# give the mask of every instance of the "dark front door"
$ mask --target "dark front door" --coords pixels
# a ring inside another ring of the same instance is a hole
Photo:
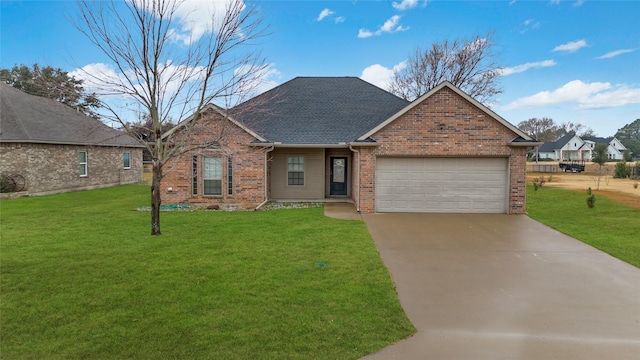
[[[330,188],[330,195],[347,195],[347,157],[332,157],[331,160]]]

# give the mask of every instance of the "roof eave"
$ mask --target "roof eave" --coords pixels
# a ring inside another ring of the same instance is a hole
[[[3,139],[0,142],[3,143],[8,143],[35,144],[60,145],[88,146],[93,146],[116,147],[141,148],[145,148],[145,146],[141,144],[126,144],[110,143],[106,142],[102,143],[80,142],[66,141],[40,140],[36,140],[30,139],[31,140],[11,139],[9,140]]]
[[[359,141],[355,142],[349,142],[329,144],[296,144],[276,142],[268,142],[252,143],[248,144],[249,146],[260,147],[265,147],[286,148],[348,148],[351,146],[377,146],[380,144],[376,142],[362,142]]]

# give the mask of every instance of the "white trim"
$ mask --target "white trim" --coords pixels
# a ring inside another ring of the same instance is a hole
[[[124,151],[123,154],[123,167],[126,171],[127,170],[131,169],[131,152],[129,151]],[[125,154],[128,154],[128,166],[126,165],[125,160]]]
[[[532,141],[533,139],[503,118],[498,115],[487,107],[471,97],[449,82],[445,81],[415,100],[395,114],[374,128],[357,139],[357,140],[361,141],[365,140],[391,123],[437,92],[446,87],[453,91],[497,121],[519,136],[526,140]]]
[[[84,153],[85,155],[85,161],[79,161],[79,165],[81,166],[84,165],[84,174],[81,174],[78,176],[83,177],[88,177],[88,151],[86,150],[81,150],[77,153],[80,155],[80,153]]]

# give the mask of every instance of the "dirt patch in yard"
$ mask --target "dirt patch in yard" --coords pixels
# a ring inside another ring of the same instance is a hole
[[[595,190],[596,186],[597,174],[589,172],[585,173],[543,173],[527,172],[527,181],[530,185],[535,178],[544,177],[545,181],[544,186],[556,187],[582,191],[586,191],[590,186],[594,194],[606,197],[619,203],[638,209],[640,209],[640,180],[624,179],[619,179],[613,178],[610,172],[601,176],[599,190]],[[634,188],[634,184],[638,184],[637,188]]]

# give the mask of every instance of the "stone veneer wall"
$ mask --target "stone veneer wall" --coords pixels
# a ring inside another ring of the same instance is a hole
[[[25,178],[26,191],[31,195],[38,195],[95,188],[130,183],[140,182],[142,178],[142,150],[138,148],[132,148],[101,146],[89,146],[46,144],[18,143],[0,143],[0,174],[19,174]],[[81,177],[79,171],[79,151],[86,151],[88,160],[88,176]],[[124,169],[123,155],[127,150],[131,155],[131,169]]]

